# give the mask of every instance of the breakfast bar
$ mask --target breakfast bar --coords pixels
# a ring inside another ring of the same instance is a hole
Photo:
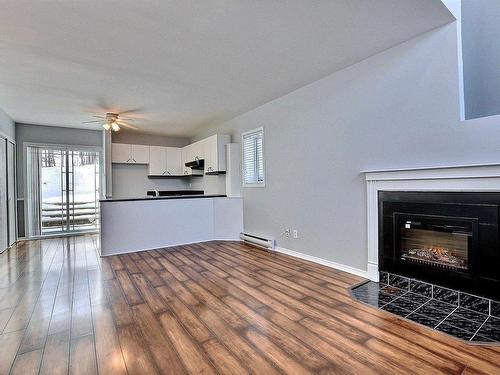
[[[238,240],[239,233],[243,231],[243,205],[242,198],[227,197],[223,195],[190,195],[186,196],[151,197],[120,199],[101,199],[100,216],[101,225],[100,244],[100,254],[104,256],[142,251],[211,240]]]

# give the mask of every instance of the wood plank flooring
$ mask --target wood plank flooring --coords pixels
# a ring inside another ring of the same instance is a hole
[[[0,256],[0,374],[188,374],[492,374],[500,374],[500,348],[473,346],[355,301],[349,295],[348,288],[363,280],[358,277],[284,255],[270,253],[235,242],[211,242],[103,258],[98,257],[96,235],[21,242]]]

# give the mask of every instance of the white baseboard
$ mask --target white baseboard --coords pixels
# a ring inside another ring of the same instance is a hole
[[[379,273],[378,264],[372,263],[373,262],[368,262],[368,278],[373,281],[378,282],[379,282]]]
[[[306,260],[326,266],[334,269],[339,270],[359,276],[365,278],[370,278],[368,271],[359,269],[349,266],[330,261],[324,259],[309,255],[294,251],[285,248],[279,247],[275,247],[274,251],[295,257]]]

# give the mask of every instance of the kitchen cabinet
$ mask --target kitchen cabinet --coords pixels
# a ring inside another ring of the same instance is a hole
[[[141,145],[131,145],[131,156],[133,161],[138,164],[148,164],[149,162],[149,147],[151,146]]]
[[[125,144],[112,143],[112,162],[115,163],[126,163],[130,160],[131,156],[131,145]]]
[[[216,134],[203,140],[204,150],[204,168],[205,174],[217,174],[226,172],[226,164],[225,145],[230,143],[230,136],[222,134]]]
[[[187,175],[191,175],[192,173],[192,169],[188,167],[185,166],[185,162],[186,163],[193,160],[192,154],[191,151],[191,145],[186,145],[188,146],[183,147],[181,151],[182,167],[182,174]]]
[[[150,146],[150,157],[149,168],[148,175],[163,175],[166,170],[166,147],[158,146]]]
[[[193,143],[193,144],[189,145],[191,146],[191,153],[193,157],[193,160],[197,160],[195,159],[197,158],[201,160],[205,158],[204,151],[204,140]]]
[[[204,174],[214,174],[225,173],[226,169],[226,164],[225,145],[230,143],[230,135],[217,134],[207,138],[188,145],[182,148],[173,147],[153,146],[113,143],[111,159],[113,163],[132,164],[148,164],[149,176],[159,176],[170,175],[174,176],[183,175],[195,176]],[[186,167],[184,163],[195,161],[197,158],[204,161],[204,170],[194,170],[190,167]]]
[[[182,162],[182,149],[175,147],[166,147],[166,168],[167,174],[174,175],[179,175],[183,173]]]
[[[150,146],[149,176],[172,175],[179,175],[183,174],[182,163],[182,152],[181,148],[171,147],[154,146]]]
[[[149,150],[150,146],[144,145],[136,145],[128,144],[112,143],[112,162],[115,163],[138,164],[149,164]]]

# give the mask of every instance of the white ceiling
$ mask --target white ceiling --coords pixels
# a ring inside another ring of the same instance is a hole
[[[137,127],[144,131],[175,135],[192,135],[202,126],[229,119],[428,30],[452,21],[453,17],[439,0],[170,0],[116,0],[43,1],[2,0],[0,15],[0,106],[17,122],[73,127],[79,127],[95,113],[140,109],[129,116],[136,118]]]

